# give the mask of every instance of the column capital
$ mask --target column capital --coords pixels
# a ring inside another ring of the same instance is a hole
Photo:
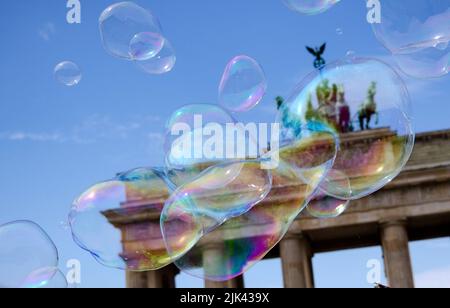
[[[295,232],[289,231],[283,238],[282,240],[294,240],[303,239],[307,239],[307,237],[303,232],[299,231],[300,232]]]
[[[379,221],[379,225],[383,227],[396,226],[406,226],[408,222],[408,219],[405,217],[393,217],[389,218],[385,218]]]

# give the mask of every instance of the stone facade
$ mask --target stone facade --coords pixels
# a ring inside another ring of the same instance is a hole
[[[408,242],[445,236],[450,236],[450,130],[417,134],[415,147],[412,157],[400,175],[383,189],[366,198],[352,202],[348,210],[337,218],[321,220],[302,214],[295,220],[286,236],[266,257],[271,258],[281,258],[283,267],[284,285],[288,288],[314,288],[312,261],[314,254],[318,253],[380,245],[383,249],[386,273],[390,286],[395,288],[414,287],[414,283]],[[131,288],[146,288],[175,287],[175,277],[178,272],[173,265],[159,271],[146,273],[127,273],[127,285]],[[134,240],[128,236],[126,230],[145,222],[157,231],[159,212],[164,201],[164,195],[148,209],[125,221],[121,218],[105,214],[115,226],[123,230],[124,251]],[[355,133],[346,141],[347,146],[386,134],[387,130],[374,130]],[[205,282],[206,287],[244,288],[242,277],[223,283]],[[279,193],[271,193],[272,197],[262,202],[279,202],[279,197],[288,198],[281,187]],[[254,226],[249,225],[247,230],[241,230],[237,234],[245,234],[250,237],[256,231]],[[206,242],[214,242],[214,237],[219,238],[223,236],[211,234]],[[148,236],[150,231],[145,228],[141,231]]]

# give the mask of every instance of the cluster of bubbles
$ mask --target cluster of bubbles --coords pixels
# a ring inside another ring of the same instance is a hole
[[[158,19],[148,10],[140,6],[133,2],[120,2],[107,7],[102,13],[99,18],[99,26],[101,38],[103,46],[108,53],[113,56],[125,60],[132,61],[142,71],[149,74],[164,74],[170,72],[174,67],[176,63],[176,56],[175,51],[171,43],[164,35]],[[82,78],[82,73],[78,65],[70,61],[63,61],[55,66],[54,71],[54,75],[57,81],[66,86],[71,87],[78,85]]]
[[[377,23],[373,25],[374,32],[379,41],[393,54],[396,61],[401,70],[408,75],[418,78],[434,78],[443,76],[449,73],[450,59],[450,0],[421,0],[411,1],[385,0],[382,2],[381,19],[381,23]]]
[[[58,252],[53,242],[43,229],[35,223],[28,221],[17,221],[0,226],[0,241],[1,245],[0,256],[0,288],[67,288],[67,282],[65,276],[58,268]]]
[[[329,65],[307,76],[284,103],[280,104],[276,121],[282,128],[278,148],[267,147],[264,152],[256,154],[247,149],[242,156],[228,150],[228,146],[240,141],[257,149],[262,146],[234,120],[234,113],[249,111],[261,101],[267,88],[266,78],[260,65],[251,57],[239,56],[232,59],[227,66],[219,86],[218,104],[196,104],[184,106],[173,113],[166,124],[165,168],[140,168],[119,174],[112,179],[92,186],[73,203],[69,217],[69,221],[75,242],[106,266],[133,271],[145,271],[156,270],[173,263],[184,272],[199,278],[216,281],[225,281],[240,275],[266,256],[286,234],[293,221],[301,214],[322,218],[334,218],[345,212],[351,201],[364,197],[382,188],[400,172],[410,157],[414,142],[414,133],[411,125],[409,96],[402,80],[390,66],[377,60],[350,57]],[[270,168],[263,168],[269,157],[279,157],[278,163]],[[218,132],[225,132],[229,125],[234,126],[233,137]],[[369,129],[377,116],[379,120],[377,129]],[[204,140],[205,135],[218,138]]]
[[[148,10],[139,6],[133,2],[120,2],[110,6],[103,11],[99,19],[99,27],[103,46],[108,53],[113,56],[125,60],[132,61],[143,71],[150,74],[163,74],[171,71],[175,65],[176,61],[175,51],[170,42],[164,35],[161,26],[157,17]]]
[[[382,0],[381,9],[376,12],[381,15],[378,21],[372,24],[376,38],[392,53],[394,60],[401,71],[407,75],[416,78],[437,78],[448,74],[450,69],[450,0],[419,0],[415,1],[399,0]],[[341,0],[283,0],[284,4],[293,11],[303,14],[310,15],[320,14],[327,11]],[[343,30],[339,27],[336,31],[339,36],[343,34]]]

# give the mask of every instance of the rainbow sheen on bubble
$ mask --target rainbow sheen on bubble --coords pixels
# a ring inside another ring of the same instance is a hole
[[[289,113],[286,105],[283,105],[277,118],[277,122],[283,127],[281,134],[280,146],[280,150],[275,150],[278,154],[280,160],[289,164],[297,173],[302,180],[313,186],[319,185],[324,179],[334,164],[339,148],[339,136],[327,126],[319,122],[313,121],[305,125],[293,119]],[[287,125],[290,129],[286,130]],[[267,155],[271,155],[270,151]]]
[[[411,123],[410,99],[405,84],[392,68],[381,61],[354,57],[328,65],[320,72],[315,72],[304,79],[280,110],[279,120],[282,126],[282,137],[288,139],[300,135],[302,125],[310,126],[310,123],[323,123],[312,128],[313,131],[330,133],[332,129],[339,138],[339,150],[332,169],[345,175],[350,181],[350,189],[343,188],[333,196],[344,199],[357,199],[368,195],[382,188],[400,173],[410,156],[413,148],[415,135]],[[334,184],[339,188],[339,182]]]
[[[450,38],[450,0],[418,0],[414,1],[396,0],[385,0],[382,2],[381,17],[381,23],[373,23],[373,30],[378,40],[388,49],[394,54],[398,65],[405,73],[413,77],[422,78],[428,78],[439,77],[448,74],[449,68],[450,50],[449,46]]]
[[[285,5],[290,9],[295,12],[308,15],[314,15],[323,13],[327,11],[339,2],[341,0],[282,0]]]
[[[141,168],[120,174],[114,179],[94,185],[85,192],[74,202],[69,216],[69,220],[74,240],[79,246],[92,254],[95,259],[105,266],[132,271],[140,271],[155,270],[163,267],[173,262],[164,247],[159,221],[160,215],[165,201],[170,194],[162,171],[157,169]],[[152,216],[156,220],[151,220]]]
[[[197,221],[197,228],[185,228],[182,233],[173,231],[166,243],[168,250],[177,256],[175,263],[181,271],[198,278],[214,281],[226,281],[241,275],[264,257],[282,238],[286,233],[293,221],[304,208],[314,193],[317,187],[313,187],[300,179],[296,171],[284,162],[280,162],[279,168],[272,170],[273,181],[270,192],[265,199],[252,207],[242,215],[230,217],[223,223],[212,227],[210,223],[215,221],[214,214],[196,207],[194,203],[187,202],[188,206],[183,206],[185,210],[178,212],[183,219],[190,222],[187,226],[193,226]],[[218,190],[215,199],[228,198],[228,192]],[[186,242],[178,240],[189,238],[189,246],[184,246]],[[162,219],[162,228],[166,225],[166,220]],[[200,233],[195,234],[189,232],[195,230]],[[178,230],[173,225],[170,230]],[[204,232],[200,232],[203,228]]]
[[[146,32],[142,32],[136,34],[132,39],[130,43],[129,50],[130,55],[131,59],[139,61],[143,61],[148,60],[154,57],[160,53],[164,46],[165,40],[160,33]]]
[[[47,267],[45,268],[41,268],[29,274],[19,288],[27,288],[34,289],[38,288],[51,289],[60,289],[68,287],[67,281],[64,274],[56,267]]]
[[[136,61],[134,62],[140,70],[148,74],[159,75],[168,73],[174,69],[177,59],[176,55],[175,50],[169,40],[165,39],[164,44],[162,48],[158,54],[148,59],[144,59],[140,61]]]
[[[54,75],[56,80],[62,84],[68,87],[72,87],[78,85],[80,82],[82,78],[82,74],[80,69],[78,65],[70,61],[64,61],[58,64],[57,64],[55,68],[54,69]]]
[[[333,218],[337,217],[344,213],[350,204],[351,190],[349,179],[342,173],[333,169],[327,173],[326,177],[319,185],[319,187],[314,197],[307,206],[307,212],[310,216],[322,219]],[[338,199],[332,195],[345,196],[345,199]]]
[[[223,74],[219,87],[219,103],[222,107],[231,112],[245,112],[249,111],[259,104],[266,92],[267,88],[267,82],[264,71],[257,61],[250,57],[243,55],[233,58],[227,65]]]
[[[129,60],[133,60],[135,52],[140,54],[142,46],[148,52],[154,56],[159,53],[162,47],[163,37],[161,27],[157,18],[149,11],[132,2],[119,2],[108,7],[104,10],[99,18],[99,27],[103,46],[110,55],[123,59]],[[158,39],[150,41],[153,43],[148,43],[141,44],[144,37],[139,37],[145,33],[151,33]],[[136,36],[138,36],[137,40],[141,42],[136,45]],[[148,56],[143,56],[144,60]]]
[[[0,254],[0,288],[64,288],[68,286],[65,280],[58,276],[58,252],[53,242],[44,230],[40,226],[33,222],[29,221],[16,221],[0,226],[0,241],[1,247]]]
[[[175,259],[187,253],[198,241],[205,234],[219,226],[230,218],[241,216],[264,199],[272,188],[272,175],[270,171],[261,169],[261,161],[245,161],[225,163],[208,168],[195,179],[177,189],[166,202],[161,218],[161,227],[169,254]]]
[[[215,105],[201,104],[191,104],[183,107],[175,111],[167,122],[166,126],[165,141],[165,159],[168,170],[168,177],[176,186],[180,186],[199,175],[200,172],[215,164],[222,163],[226,157],[227,146],[233,146],[231,138],[230,141],[225,133],[227,124],[233,124],[236,122],[230,114],[219,106]],[[204,136],[205,132],[209,136]],[[246,159],[245,155],[241,159]]]

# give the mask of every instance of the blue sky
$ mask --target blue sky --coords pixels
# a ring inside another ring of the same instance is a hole
[[[244,121],[272,121],[275,116],[273,98],[279,95],[287,96],[304,75],[311,71],[312,58],[304,50],[305,45],[317,45],[328,41],[327,60],[342,58],[350,49],[358,55],[388,59],[388,54],[376,40],[367,21],[364,1],[344,1],[328,12],[317,16],[304,16],[291,12],[278,0],[141,0],[135,2],[152,10],[160,19],[165,33],[176,49],[178,60],[174,70],[169,74],[158,76],[144,74],[131,64],[111,57],[102,48],[98,28],[98,16],[113,1],[101,0],[92,1],[82,0],[82,24],[70,26],[66,21],[66,0],[16,0],[2,2],[0,23],[2,46],[0,50],[0,160],[1,174],[0,224],[19,219],[33,220],[46,229],[59,248],[62,270],[67,259],[77,258],[82,262],[82,287],[124,287],[124,274],[119,271],[102,267],[72,242],[69,231],[60,225],[65,220],[72,200],[93,183],[110,178],[118,172],[141,166],[157,166],[162,164],[163,158],[161,135],[165,121],[174,110],[189,103],[216,103],[217,89],[224,68],[229,59],[240,54],[246,54],[258,60],[265,70],[269,84],[267,96],[255,110],[240,117]],[[380,248],[316,255],[314,262],[318,286],[345,286],[366,287],[366,262],[370,259],[381,259]],[[414,124],[418,131],[448,128],[448,91],[450,80],[448,76],[440,79],[423,81],[406,78],[414,106]],[[450,273],[450,239],[411,244],[417,277],[436,277],[436,273]],[[246,277],[247,286],[281,286],[280,261],[266,261],[255,267]],[[64,59],[75,62],[82,68],[83,78],[78,86],[69,89],[54,81],[53,68]],[[181,286],[201,286],[203,282],[183,276],[178,279]],[[337,34],[336,28],[344,30],[342,35]]]

